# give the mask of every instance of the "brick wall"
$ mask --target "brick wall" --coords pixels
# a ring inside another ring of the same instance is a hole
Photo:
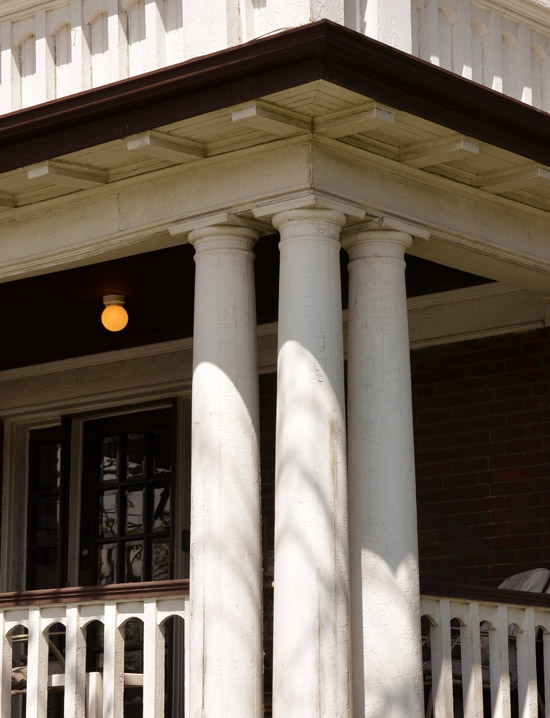
[[[420,565],[422,579],[465,583],[495,585],[510,574],[538,566],[550,566],[550,330],[491,338],[417,350],[411,353],[415,433]],[[265,582],[272,581],[274,498],[274,468],[276,375],[260,376],[263,544]]]
[[[541,565],[550,567],[550,333],[547,329],[528,333],[490,338],[413,351],[411,355],[412,363],[420,559],[421,574],[424,579],[494,585],[510,574]]]

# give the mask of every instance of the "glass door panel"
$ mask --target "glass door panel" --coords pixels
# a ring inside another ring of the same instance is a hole
[[[27,589],[53,588],[60,585],[60,575],[62,558],[60,554],[60,505],[62,496],[61,485],[61,427],[54,427],[50,429],[32,430],[29,435],[29,487],[27,543]]]
[[[169,408],[86,422],[84,437],[83,493],[81,535],[81,581],[82,585],[169,579],[171,573],[171,543],[172,539],[171,486],[173,459],[173,410]]]

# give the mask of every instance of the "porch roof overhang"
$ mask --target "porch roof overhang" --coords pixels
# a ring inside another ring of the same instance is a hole
[[[232,106],[321,80],[500,148],[542,164],[550,164],[550,118],[548,114],[329,21],[317,22],[149,73],[22,110],[0,117],[0,172],[4,172]]]
[[[123,339],[97,337],[82,320],[83,306],[95,323],[99,296],[121,292],[139,305],[138,294],[146,294],[141,277],[154,279],[146,304],[159,284],[171,286],[175,316],[182,316],[192,303],[192,251],[184,261],[168,263],[174,272],[185,266],[186,281],[167,281],[166,274],[137,270],[127,259],[156,249],[185,250],[185,227],[209,213],[238,212],[249,222],[258,206],[268,215],[273,198],[310,197],[318,190],[331,198],[342,196],[369,218],[386,215],[408,219],[431,232],[430,241],[414,242],[410,254],[533,292],[550,293],[550,246],[547,227],[550,199],[550,115],[325,20],[321,21],[181,64],[0,117],[0,297],[13,304],[14,295],[27,303],[3,323],[8,336],[18,337],[11,357],[4,357],[2,369],[78,355],[176,339],[191,333],[167,315],[167,329],[144,328],[136,318],[152,312],[133,311],[133,320]],[[44,327],[44,347],[59,346],[56,354],[37,355],[28,336],[26,354],[19,336],[29,319]],[[72,324],[83,327],[87,342],[53,339],[51,329],[63,315],[68,326]],[[271,275],[268,289],[275,297],[276,278]],[[68,282],[73,291],[59,292],[60,282]],[[74,297],[69,309],[61,295]],[[104,268],[86,273],[95,262]],[[263,266],[274,267],[270,254]],[[38,309],[34,297],[45,298]],[[16,289],[11,280],[24,279]],[[189,288],[185,297],[178,286]]]
[[[23,221],[31,212],[57,211],[87,192],[109,192],[138,183],[145,187],[150,179],[184,166],[193,172],[225,158],[237,158],[241,152],[257,153],[286,141],[314,145],[324,152],[352,156],[367,165],[405,177],[407,182],[435,186],[443,178],[454,183],[447,189],[469,202],[476,194],[494,215],[494,199],[515,200],[507,209],[517,215],[515,222],[523,228],[528,210],[536,225],[529,234],[543,237],[540,228],[550,207],[550,115],[331,22],[324,20],[193,60],[0,117],[0,225]],[[13,251],[10,267],[0,260],[0,282],[78,265],[68,258],[17,264]],[[550,263],[550,255],[537,239],[539,247],[523,264],[534,266],[535,286],[547,292],[546,270],[536,262]],[[465,260],[457,253],[450,263],[455,268],[507,282],[507,274]],[[388,210],[363,195],[352,200],[359,205],[356,216],[378,216]],[[251,214],[251,190],[228,200],[227,208]],[[447,264],[447,248],[425,254],[416,244],[412,253]],[[111,244],[106,254],[124,257]],[[37,256],[36,248],[29,247],[24,256]],[[146,244],[129,252],[149,251]],[[200,218],[207,210],[203,207],[195,210]],[[448,227],[455,235],[464,229]],[[189,225],[190,212],[181,217]],[[156,246],[171,246],[165,240]],[[313,192],[318,178],[312,178]]]

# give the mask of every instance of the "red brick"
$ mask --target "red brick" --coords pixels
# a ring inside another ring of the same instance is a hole
[[[539,450],[543,448],[543,442],[541,438],[535,437],[529,438],[519,438],[513,441],[506,442],[506,451],[511,453],[520,452],[527,452]]]
[[[525,455],[525,463],[529,466],[534,466],[538,464],[543,464],[548,467],[549,457],[548,453],[543,451],[538,452],[530,452]]]
[[[494,362],[483,363],[471,365],[469,370],[470,376],[489,375],[494,375],[500,372],[505,371],[505,366],[504,361],[492,361]]]
[[[453,408],[453,419],[458,420],[465,419],[471,421],[473,429],[478,428],[478,424],[486,425],[486,417],[488,413],[488,404],[479,404],[474,406],[462,406]]]
[[[529,546],[529,536],[504,536],[502,537],[495,538],[490,541],[491,550],[500,552],[505,549],[510,550],[516,550],[519,548],[524,548]]]
[[[486,349],[486,355],[487,361],[491,361],[512,358],[523,356],[523,347],[516,342],[506,347],[499,347],[492,349]]]
[[[484,511],[487,510],[495,510],[505,508],[507,505],[507,497],[503,496],[494,496],[481,499],[477,499],[474,504],[474,510]]]
[[[453,473],[457,474],[477,472],[485,472],[489,467],[489,461],[487,457],[479,457],[477,458],[471,458],[454,461],[453,466]]]
[[[529,370],[533,370],[542,367],[542,360],[540,355],[528,356],[530,357],[525,356],[512,359],[506,360],[505,365],[507,372],[521,372],[524,374]]]
[[[525,568],[547,563],[550,552],[550,498],[550,331],[540,330],[527,333],[475,340],[413,352],[413,382],[419,506],[418,511],[419,538],[422,575],[445,580],[494,585],[507,576]],[[436,412],[451,412],[444,421],[432,418]]]
[[[449,462],[445,463],[439,463],[422,466],[417,466],[416,469],[417,474],[424,477],[431,476],[439,476],[448,474],[452,473],[452,463]]]
[[[530,467],[526,466],[518,466],[514,467],[500,469],[496,471],[496,475],[497,481],[501,481],[505,482],[510,481],[517,481],[521,479],[526,479],[531,477],[532,471]]]
[[[494,388],[494,397],[495,401],[507,400],[511,400],[515,398],[523,398],[530,393],[528,389],[523,385],[509,386],[509,385],[497,388]]]
[[[491,469],[501,469],[509,467],[517,467],[524,466],[525,462],[523,454],[510,453],[498,456],[491,456],[489,461]],[[499,478],[501,472],[497,472],[497,478]]]
[[[493,388],[498,392],[506,394],[506,392],[512,393],[513,391],[525,393],[525,375],[521,372],[511,373],[505,372],[505,373],[493,375],[487,378],[487,388]]]
[[[526,426],[530,424],[537,424],[544,421],[544,412],[539,410],[531,411],[517,412],[510,412],[507,418],[507,425],[515,425],[520,424]]]
[[[519,415],[525,410],[525,399],[515,399],[495,401],[488,406],[488,415],[497,414]]]

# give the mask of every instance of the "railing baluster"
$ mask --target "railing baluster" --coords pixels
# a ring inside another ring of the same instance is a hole
[[[467,623],[461,625],[461,640],[462,680],[465,718],[483,718],[483,693],[481,663],[480,636],[479,631],[479,604],[472,600],[468,606]]]
[[[493,718],[510,718],[511,714],[510,693],[510,682],[508,648],[508,612],[506,606],[498,606],[494,629],[489,630],[490,670],[490,683],[492,714]]]
[[[11,682],[12,652],[11,643],[6,633],[6,629],[4,612],[0,612],[0,639],[1,643],[0,654],[0,716],[9,716],[11,713]]]
[[[550,634],[545,629],[542,634],[543,648],[543,664],[544,668],[543,672],[544,682],[544,699],[545,713],[544,711],[545,718],[550,718]]]
[[[519,718],[537,718],[538,714],[535,639],[534,610],[531,606],[530,608],[523,609],[523,625],[517,635],[517,662]]]
[[[100,593],[99,589],[80,588],[58,589],[41,593],[37,591],[1,595],[0,623],[0,718],[7,718],[11,715],[13,650],[10,634],[15,629],[27,650],[27,668],[21,671],[21,692],[26,693],[25,718],[47,718],[48,690],[65,688],[63,715],[69,718],[123,718],[124,690],[125,679],[129,685],[143,685],[143,714],[148,718],[164,718],[165,682],[165,642],[161,624],[170,617],[188,618],[187,582],[145,583],[124,591],[119,586],[107,587]],[[143,656],[144,662],[144,675],[124,674],[124,622],[132,618],[143,620],[144,630]],[[97,619],[104,623],[103,672],[86,672],[86,641],[84,627]],[[56,657],[56,674],[48,677],[49,659],[54,646],[49,641],[47,629],[56,622],[65,625],[65,653]],[[188,696],[188,630],[185,634],[185,652],[181,649],[175,660],[181,663],[181,677],[185,677],[184,696],[187,716]],[[64,664],[64,672],[60,673],[57,663]],[[29,630],[21,631],[18,626]]]
[[[48,645],[42,629],[41,609],[37,607],[29,608],[29,619],[27,681],[27,695],[26,718],[46,718],[48,678]]]
[[[109,602],[105,604],[104,618],[104,661],[103,684],[103,718],[123,718],[124,664],[124,648],[122,634],[118,624],[118,611],[116,602]]]
[[[144,675],[148,679],[144,680],[143,693],[143,714],[149,718],[164,718],[164,682],[165,678],[164,657],[164,639],[161,628],[158,624],[157,604],[154,598],[144,601]]]
[[[453,718],[453,685],[450,626],[450,604],[448,599],[441,598],[439,606],[439,614],[437,624],[431,627],[431,638],[432,687],[434,703],[434,718]]]
[[[77,718],[92,718],[86,715],[85,708],[86,673],[86,647],[84,635],[80,623],[80,609],[77,603],[67,606],[65,656],[65,684],[64,707],[65,715]]]

